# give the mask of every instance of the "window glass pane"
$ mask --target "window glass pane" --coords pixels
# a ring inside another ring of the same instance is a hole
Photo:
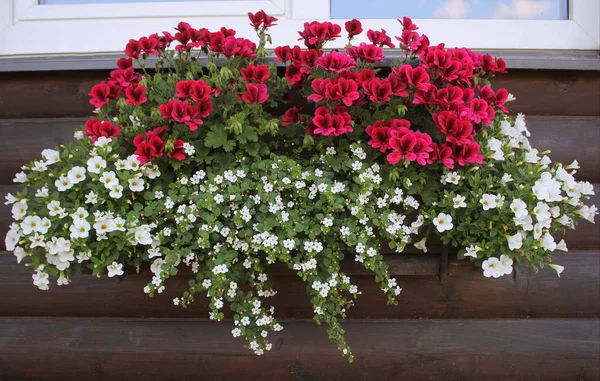
[[[196,1],[209,1],[207,0],[40,0],[39,3],[45,5],[54,5],[58,4],[62,5],[67,4],[89,4],[93,3],[96,4],[129,3],[140,3],[144,2],[148,3],[167,2],[178,2],[185,1],[189,2]],[[218,0],[221,1],[228,1],[226,0]]]
[[[438,18],[451,19],[536,19],[555,20],[568,19],[568,0],[331,0],[331,17],[338,19],[350,19],[354,18],[363,19],[382,19],[399,18],[406,16],[416,19]]]

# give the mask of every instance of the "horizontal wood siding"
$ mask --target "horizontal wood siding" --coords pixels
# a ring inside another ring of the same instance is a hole
[[[198,295],[195,303],[187,309],[172,306],[172,299],[185,290],[190,274],[185,270],[168,281],[165,293],[149,299],[142,290],[152,277],[148,269],[116,279],[97,278],[88,273],[78,274],[69,286],[57,287],[53,281],[50,291],[40,291],[31,284],[32,268],[17,264],[13,255],[5,251],[4,238],[10,222],[10,206],[4,204],[4,195],[18,191],[11,180],[22,165],[39,157],[41,150],[73,141],[73,130],[92,114],[87,95],[91,86],[107,77],[108,71],[0,73],[0,380],[277,380],[474,380],[600,381],[600,232],[597,225],[584,222],[564,235],[571,252],[555,254],[554,261],[566,268],[559,279],[550,267],[537,272],[527,268],[517,268],[512,275],[490,280],[468,262],[442,255],[439,241],[431,240],[427,255],[409,249],[405,255],[385,254],[385,259],[403,289],[398,306],[387,306],[371,275],[348,259],[342,265],[362,292],[344,325],[348,340],[358,358],[349,366],[328,340],[325,330],[308,319],[313,315],[304,284],[291,270],[274,265],[272,275],[281,291],[269,301],[287,327],[274,338],[274,351],[258,358],[242,347],[242,340],[231,338],[231,322],[210,322],[204,295]],[[511,105],[512,111],[525,113],[532,133],[531,144],[541,151],[551,150],[550,159],[567,163],[577,159],[581,166],[577,177],[595,184],[594,204],[600,205],[600,72],[515,70],[494,80],[494,87],[505,87],[518,98]]]

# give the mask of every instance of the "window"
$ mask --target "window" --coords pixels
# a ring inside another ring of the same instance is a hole
[[[246,13],[262,9],[280,20],[273,34],[273,46],[297,43],[297,31],[302,29],[304,21],[325,20],[341,23],[350,18],[360,18],[365,29],[386,29],[391,36],[399,34],[400,27],[396,19],[406,15],[412,18],[434,43],[444,41],[449,46],[466,46],[474,49],[533,50],[600,50],[599,0],[276,0],[41,0],[0,0],[0,55],[17,56],[121,52],[129,38],[135,38],[155,32],[172,31],[177,22],[184,20],[197,27],[204,27],[215,30],[225,25],[237,30],[240,36],[254,39],[254,32],[248,24]],[[342,48],[346,42],[341,38],[327,47]]]

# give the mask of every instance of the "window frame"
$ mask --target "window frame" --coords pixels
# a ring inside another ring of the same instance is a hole
[[[330,2],[326,0],[266,0],[206,1],[196,4],[190,2],[64,5],[40,5],[37,0],[8,0],[0,3],[0,56],[5,57],[62,55],[69,54],[102,54],[120,52],[129,39],[161,31],[172,31],[177,22],[186,21],[197,27],[204,27],[215,30],[223,26],[236,29],[239,36],[255,39],[254,30],[248,25],[247,12],[261,9],[279,19],[278,26],[272,30],[273,47],[280,45],[292,45],[298,43],[297,31],[302,29],[304,22],[315,20],[327,20],[343,25],[344,19],[330,19]],[[465,46],[473,49],[500,50],[600,50],[600,23],[597,16],[600,12],[600,0],[569,0],[569,20],[537,20],[415,19],[414,21],[433,43],[445,42],[447,46]],[[392,36],[401,34],[397,19],[368,19],[362,20],[364,29],[386,29]],[[346,41],[342,38],[327,45],[328,48],[343,48]],[[470,33],[466,31],[492,31],[489,33]],[[356,42],[365,41],[364,33]]]

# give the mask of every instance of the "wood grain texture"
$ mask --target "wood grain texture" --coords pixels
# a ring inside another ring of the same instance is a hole
[[[349,316],[355,318],[519,318],[534,317],[555,318],[600,317],[600,253],[595,252],[555,253],[554,262],[566,267],[560,279],[553,270],[547,267],[537,273],[521,267],[513,275],[494,279],[483,278],[481,269],[475,267],[469,262],[451,259],[448,264],[448,272],[441,278],[434,276],[396,275],[398,283],[403,289],[398,306],[386,306],[386,299],[371,276],[355,275],[351,277],[363,295],[358,298],[355,306],[349,310]],[[151,281],[152,275],[148,269],[143,269],[141,274],[129,274],[119,279],[97,278],[87,274],[78,274],[72,278],[72,285],[57,287],[53,279],[50,291],[39,291],[32,283],[33,270],[18,264],[12,255],[0,255],[0,278],[2,282],[0,289],[0,316],[120,317],[203,318],[208,316],[207,302],[204,293],[198,294],[195,302],[187,309],[173,306],[172,300],[186,290],[191,274],[185,270],[167,282],[165,292],[151,298],[143,293],[143,287]],[[281,271],[272,277],[281,292],[264,302],[274,306],[276,316],[288,318],[312,318],[313,311],[306,293],[306,284],[289,271]],[[391,256],[386,258],[389,263],[398,264],[406,260],[401,256]],[[420,264],[408,262],[406,268]],[[421,265],[429,260],[423,257]]]
[[[570,116],[544,116],[534,115],[527,117],[528,125],[531,131],[531,144],[540,151],[551,150],[550,156],[552,160],[568,164],[577,159],[581,166],[576,178],[600,183],[600,117]],[[80,118],[59,118],[51,119],[0,120],[0,184],[11,184],[15,173],[20,171],[21,166],[39,158],[42,150],[46,148],[54,148],[59,145],[74,141],[73,135],[74,129],[84,123],[86,119]]]
[[[267,354],[258,358],[242,347],[242,340],[231,338],[232,322],[217,323],[203,320],[132,320],[114,319],[0,318],[0,329],[3,333],[0,343],[0,380],[152,380],[209,380],[312,381],[345,380],[349,381],[390,380],[470,380],[590,381],[599,380],[600,323],[597,319],[441,320],[350,321],[344,323],[348,343],[353,347],[356,358],[354,363],[348,364],[328,340],[324,328],[310,321],[284,321],[284,330],[273,336],[274,348]]]
[[[92,86],[108,77],[109,71],[55,71],[49,72],[15,73],[0,73],[0,119],[17,118],[88,117],[92,110],[88,95]],[[493,81],[494,88],[504,87],[518,98],[511,106],[511,111],[534,115],[600,115],[600,71],[551,70],[511,70],[509,74],[497,77]]]

